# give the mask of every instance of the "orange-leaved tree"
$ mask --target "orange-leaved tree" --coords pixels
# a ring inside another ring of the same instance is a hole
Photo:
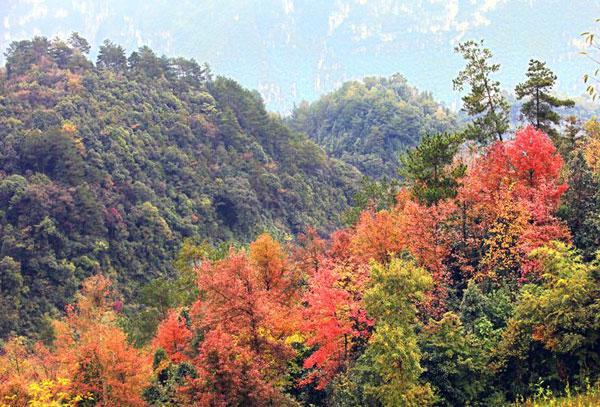
[[[297,319],[294,314],[298,304],[298,279],[281,246],[271,236],[264,234],[252,243],[248,252],[231,249],[227,258],[217,261],[203,260],[197,268],[199,299],[192,305],[189,315],[189,328],[179,312],[173,311],[159,328],[154,345],[163,348],[172,363],[186,362],[192,366],[196,372],[178,389],[183,402],[201,405],[268,405],[285,403],[286,398],[281,390],[285,384],[287,364],[294,357],[294,350],[287,339],[294,334],[297,328]]]
[[[86,279],[75,303],[67,307],[67,316],[54,322],[55,339],[53,345],[53,351],[60,377],[70,378],[71,387],[81,393],[90,394],[98,406],[113,406],[117,405],[140,406],[144,405],[141,395],[144,388],[148,383],[151,371],[149,355],[128,344],[125,333],[117,325],[116,314],[113,308],[115,303],[111,295],[111,281],[105,277],[98,275]]]

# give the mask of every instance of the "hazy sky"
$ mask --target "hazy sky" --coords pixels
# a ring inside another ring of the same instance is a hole
[[[270,109],[285,112],[303,99],[313,100],[346,80],[369,75],[388,75],[398,72],[406,76],[411,84],[433,93],[435,97],[451,106],[458,103],[460,96],[452,90],[451,80],[462,67],[462,60],[452,50],[457,41],[483,38],[502,65],[501,82],[509,91],[521,80],[530,58],[544,59],[559,77],[559,91],[573,95],[583,94],[582,74],[592,69],[592,64],[578,53],[582,44],[580,32],[600,27],[594,20],[600,16],[600,0],[413,0],[190,0],[186,1],[150,0],[61,1],[57,0],[0,0],[1,46],[4,50],[11,41],[36,35],[65,36],[72,31],[78,31],[92,43],[94,57],[98,46],[106,37],[122,45],[129,51],[147,43],[160,54],[191,57],[211,65],[215,73],[230,76],[246,86],[261,91]]]

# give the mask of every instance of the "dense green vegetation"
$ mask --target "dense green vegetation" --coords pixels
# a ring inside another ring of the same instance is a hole
[[[554,74],[542,61],[533,61],[517,91],[523,120],[512,130],[506,98],[494,77],[500,68],[482,42],[466,41],[455,48],[466,60],[453,85],[465,93],[463,109],[471,121],[458,132],[454,118],[424,94],[417,94],[400,76],[349,83],[317,103],[298,108],[287,122],[266,112],[259,96],[224,78],[212,79],[208,68],[184,59],[159,58],[146,46],[126,57],[122,48],[106,40],[94,65],[83,56],[90,50],[85,40],[74,34],[67,43],[36,38],[11,45],[2,79],[0,211],[2,242],[0,249],[0,336],[0,407],[51,406],[426,406],[595,405],[600,373],[600,121],[562,116],[571,101],[553,96]],[[341,161],[327,157],[323,149],[287,125],[306,131]],[[355,165],[376,179],[361,176]]]
[[[310,104],[304,103],[294,110],[289,122],[292,128],[306,133],[333,156],[353,165],[366,175],[374,178],[395,177],[399,162],[399,155],[409,147],[416,146],[423,135],[455,129],[457,125],[455,115],[435,101],[429,93],[421,92],[407,84],[407,80],[398,73],[388,78],[369,77],[359,81],[347,82],[335,91]]]
[[[82,279],[101,270],[118,280],[127,296],[155,277],[172,275],[174,255],[185,238],[246,242],[265,230],[280,237],[303,230],[306,225],[318,225],[324,231],[336,226],[360,178],[355,168],[328,158],[322,150],[303,135],[288,129],[281,119],[266,112],[260,96],[225,78],[212,79],[209,70],[188,59],[158,57],[146,46],[126,57],[122,48],[108,41],[101,47],[96,67],[85,56],[90,46],[76,35],[67,42],[36,37],[32,40],[13,43],[7,52],[6,67],[0,74],[0,265],[0,336],[38,332],[44,318],[56,314],[69,302]]]

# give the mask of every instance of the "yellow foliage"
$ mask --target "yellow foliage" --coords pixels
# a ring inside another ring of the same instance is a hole
[[[526,211],[510,199],[500,200],[501,207],[498,215],[490,229],[490,235],[485,241],[485,245],[487,249],[481,263],[483,267],[485,276],[495,279],[498,272],[507,273],[518,269],[524,254],[520,250],[518,242],[526,227],[528,219]]]
[[[62,123],[61,129],[65,134],[69,135],[73,142],[76,148],[83,157],[86,153],[86,149],[81,138],[77,134],[78,129],[76,125],[70,121],[67,120]]]
[[[28,405],[34,407],[76,407],[81,401],[88,400],[93,400],[92,394],[82,395],[78,394],[74,395],[69,393],[68,389],[70,384],[70,380],[63,378],[59,378],[55,381],[49,380],[44,380],[40,382],[31,383],[28,388],[28,392],[29,400]]]
[[[595,139],[590,139],[587,143],[584,148],[584,156],[586,161],[588,165],[596,175],[600,173],[600,139]]]
[[[600,122],[593,120],[589,120],[584,124],[584,128],[588,137],[587,136],[587,141],[583,148],[584,157],[588,165],[595,174],[600,174]]]
[[[301,333],[297,332],[289,336],[285,339],[285,343],[286,345],[290,345],[296,343],[303,343],[305,340],[304,336]]]
[[[68,134],[74,134],[77,132],[77,128],[75,124],[69,121],[64,121],[62,125],[62,131]]]
[[[69,72],[67,74],[67,84],[69,88],[69,89],[76,90],[82,89],[82,85],[81,76],[77,74]]]

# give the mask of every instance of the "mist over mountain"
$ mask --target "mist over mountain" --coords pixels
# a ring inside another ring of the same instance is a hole
[[[351,406],[399,406],[600,406],[600,107],[600,17],[589,30],[590,19],[600,16],[598,2],[555,0],[385,0],[109,1],[9,0],[0,4],[1,45],[5,50],[0,68],[0,407]]]
[[[232,77],[248,88],[257,90],[262,94],[268,109],[288,114],[303,100],[311,102],[340,86],[343,82],[373,75],[386,77],[400,71],[412,85],[423,91],[430,91],[438,101],[456,109],[460,106],[460,96],[453,91],[449,80],[460,69],[461,61],[452,48],[461,40],[485,37],[503,65],[500,78],[509,91],[519,81],[531,56],[545,59],[560,77],[559,90],[574,95],[582,94],[582,76],[593,65],[580,55],[581,31],[593,24],[593,14],[600,12],[600,5],[593,0],[578,1],[578,7],[565,7],[562,1],[519,0],[427,1],[383,0],[348,0],[326,1],[288,0],[204,0],[198,1],[134,0],[120,1],[4,0],[1,7],[0,48],[5,49],[11,41],[30,38],[36,35],[67,37],[72,31],[78,31],[92,43],[92,58],[98,46],[107,38],[131,50],[147,44],[160,55],[180,56],[211,64],[215,72]]]

